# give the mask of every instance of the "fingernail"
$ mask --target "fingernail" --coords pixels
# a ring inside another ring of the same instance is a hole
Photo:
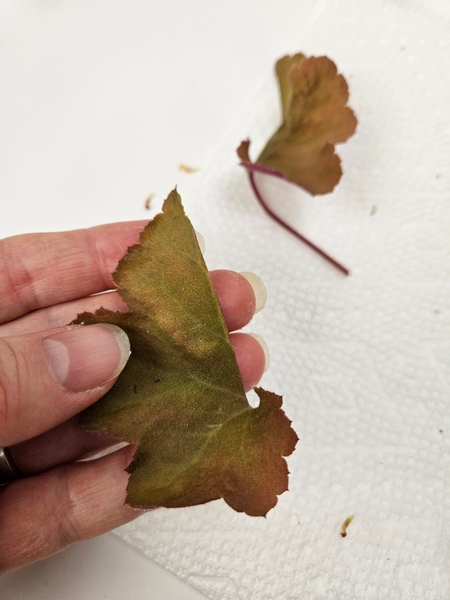
[[[255,313],[256,313],[263,309],[265,305],[267,297],[267,293],[266,288],[262,280],[255,274],[251,272],[241,272],[240,274],[246,278],[252,287],[255,295],[256,304],[255,309]]]
[[[264,371],[265,373],[268,369],[270,365],[270,354],[268,346],[266,342],[262,336],[258,334],[254,333],[249,333],[249,335],[250,335],[258,341],[262,348],[264,353],[265,361],[265,366]]]
[[[202,234],[196,230],[195,231],[196,235],[198,244],[203,255],[205,254],[206,248],[206,243],[204,238]]]
[[[130,344],[127,336],[124,331],[115,325],[107,324],[97,324],[86,326],[71,327],[64,331],[45,338],[42,342],[43,350],[51,371],[56,380],[68,390],[75,392],[85,391],[99,386],[115,378],[121,371],[125,365],[130,354]]]

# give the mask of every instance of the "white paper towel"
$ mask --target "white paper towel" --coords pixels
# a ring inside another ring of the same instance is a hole
[[[157,510],[118,530],[119,535],[213,599],[390,600],[441,600],[450,598],[450,136],[449,118],[450,96],[450,15],[444,4],[396,0],[321,2],[295,50],[332,57],[349,82],[352,105],[360,121],[356,136],[337,150],[343,159],[344,177],[333,195],[313,198],[281,182],[261,182],[272,203],[296,227],[351,268],[351,278],[341,276],[267,217],[255,200],[234,152],[241,139],[250,136],[257,151],[278,124],[279,110],[274,78],[269,80],[204,175],[195,193],[183,200],[193,224],[206,236],[208,267],[255,271],[265,280],[269,294],[265,310],[254,319],[250,329],[264,335],[271,349],[272,364],[261,385],[284,396],[284,407],[301,439],[294,454],[289,458],[290,488],[264,520],[235,513],[222,501],[187,509]],[[356,515],[345,539],[340,536],[340,526],[350,514]]]

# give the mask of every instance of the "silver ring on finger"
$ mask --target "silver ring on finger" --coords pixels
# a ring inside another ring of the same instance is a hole
[[[0,486],[10,483],[24,476],[15,464],[7,447],[0,447]]]

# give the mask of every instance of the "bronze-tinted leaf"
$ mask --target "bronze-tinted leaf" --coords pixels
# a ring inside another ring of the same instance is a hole
[[[281,407],[281,397],[261,389],[255,390],[260,398],[260,406],[252,409],[248,404],[228,331],[193,229],[185,214],[178,193],[174,190],[164,203],[163,212],[150,222],[141,235],[140,243],[130,248],[113,275],[119,293],[128,306],[129,312],[112,312],[105,309],[79,315],[77,322],[90,323],[107,322],[120,325],[130,337],[132,352],[130,359],[115,385],[104,397],[82,414],[82,423],[86,428],[105,431],[119,438],[138,445],[136,454],[128,469],[130,475],[126,502],[135,507],[165,506],[178,507],[199,504],[223,497],[232,508],[250,515],[264,515],[277,503],[277,496],[288,488],[288,472],[284,456],[291,454],[298,439]]]
[[[338,74],[335,63],[325,56],[307,58],[301,53],[290,56],[285,56],[276,63],[276,72],[279,84],[282,112],[282,124],[269,140],[255,163],[251,163],[247,152],[247,161],[242,150],[237,152],[247,168],[269,172],[289,180],[305,189],[313,195],[331,192],[339,181],[342,174],[340,160],[335,151],[335,144],[346,141],[355,132],[357,121],[354,112],[347,106],[348,96],[348,87],[343,75]]]

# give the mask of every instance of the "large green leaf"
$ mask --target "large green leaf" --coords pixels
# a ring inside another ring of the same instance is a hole
[[[114,323],[123,328],[130,337],[132,352],[130,359],[115,385],[104,397],[82,414],[82,425],[88,429],[100,430],[137,445],[136,455],[128,468],[130,475],[126,502],[135,507],[165,506],[178,507],[199,504],[223,497],[232,508],[250,515],[264,515],[277,503],[277,496],[288,488],[288,471],[284,456],[291,454],[298,439],[281,407],[281,396],[256,388],[260,401],[258,408],[251,408],[247,401],[235,356],[223,316],[192,226],[184,212],[179,194],[174,190],[164,203],[163,210],[144,230],[138,244],[129,248],[113,276],[119,293],[128,306],[129,312],[114,312],[101,308],[95,314],[85,313],[78,315],[77,323]]]

